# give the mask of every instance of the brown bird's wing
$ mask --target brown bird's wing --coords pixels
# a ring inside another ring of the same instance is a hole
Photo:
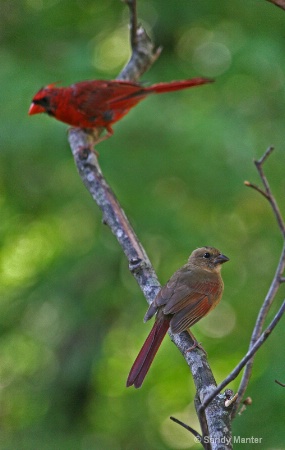
[[[175,293],[177,294],[177,298],[183,299],[189,291],[188,286],[186,289],[186,282],[187,276],[191,273],[185,266],[175,273],[169,280],[160,290],[152,303],[149,307],[145,315],[144,320],[145,322],[152,318],[156,313],[159,308],[165,306]]]
[[[223,289],[223,284],[219,276],[215,273],[205,273],[205,270],[199,275],[199,271],[194,273],[189,267],[185,266],[173,275],[168,282],[161,290],[155,300],[156,307],[163,307],[163,313],[173,315],[170,323],[171,329],[175,334],[185,330],[193,325],[197,322],[214,308],[220,299]]]
[[[153,303],[155,304],[156,308],[167,305],[172,298],[176,298],[179,300],[183,299],[189,292],[189,283],[192,277],[191,276],[192,272],[186,265],[174,273],[174,274],[169,280],[161,289],[158,293]]]
[[[173,314],[173,316],[170,322],[170,326],[173,333],[179,333],[183,331],[192,326],[211,311],[216,304],[209,301],[209,296],[195,293],[186,298],[184,304],[187,304],[184,308]]]

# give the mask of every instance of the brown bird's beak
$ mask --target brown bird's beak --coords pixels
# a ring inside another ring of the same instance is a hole
[[[38,104],[36,104],[32,102],[29,109],[28,114],[30,115],[39,114],[37,113],[42,113],[46,112],[45,108],[42,106]]]
[[[214,261],[215,264],[222,264],[230,260],[229,259],[227,256],[226,256],[222,254],[221,254],[217,256]]]

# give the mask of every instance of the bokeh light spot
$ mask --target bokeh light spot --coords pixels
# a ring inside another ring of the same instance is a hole
[[[195,51],[193,57],[193,64],[196,70],[200,73],[210,76],[215,76],[220,75],[228,70],[231,64],[232,59],[230,51],[227,46],[221,43],[217,42],[209,42],[200,45]]]
[[[99,35],[96,39],[92,40],[90,44],[93,49],[93,55],[92,62],[96,69],[100,70],[104,72],[108,72],[113,71],[122,66],[127,60],[130,54],[129,48],[126,44],[128,41],[128,31],[126,27],[118,28],[111,33],[102,35],[103,34]]]
[[[199,327],[204,334],[210,337],[215,338],[221,338],[231,333],[235,326],[236,320],[236,316],[235,312],[231,306],[227,302],[223,302],[215,309],[206,317],[199,323]]]

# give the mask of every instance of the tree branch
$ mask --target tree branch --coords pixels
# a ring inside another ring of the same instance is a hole
[[[283,247],[279,260],[276,271],[262,306],[261,306],[252,335],[250,343],[249,350],[253,347],[261,334],[263,326],[271,306],[282,282],[282,277],[285,267],[285,225],[276,200],[271,190],[270,185],[263,171],[263,165],[272,153],[274,149],[271,145],[266,151],[262,157],[254,162],[266,192],[267,198],[277,222],[279,228],[284,240]],[[232,418],[236,415],[239,405],[243,398],[251,376],[253,365],[253,359],[248,361],[247,365],[238,390],[239,398],[233,409]]]
[[[192,433],[197,440],[202,443],[202,436],[194,429],[188,425],[172,416],[169,418],[174,422],[180,425],[184,428],[188,430],[188,431]]]
[[[160,56],[162,49],[160,46],[155,50],[153,44],[143,27],[137,25],[137,21],[136,0],[123,0],[128,5],[130,12],[130,41],[132,53],[129,61],[119,74],[117,79],[122,80],[127,80],[138,81],[142,75],[144,73],[149,69]]]
[[[285,268],[285,242],[284,242],[281,254],[275,274],[264,301],[261,307],[253,330],[248,352],[228,376],[218,386],[204,402],[201,406],[202,411],[207,407],[215,396],[227,385],[236,378],[245,365],[247,365],[238,390],[238,398],[234,405],[232,413],[232,419],[236,414],[247,387],[251,376],[253,364],[253,357],[257,351],[269,336],[281,318],[284,313],[285,307],[285,300],[267,329],[262,334],[262,328],[271,306],[275,298],[277,292],[284,279],[282,276]],[[284,222],[275,198],[272,193],[269,183],[263,171],[263,165],[267,160],[273,151],[273,147],[269,147],[261,158],[254,162],[264,187],[264,190],[253,184],[247,181],[245,185],[254,189],[268,200],[273,211],[284,240],[285,241],[285,227]]]
[[[100,132],[89,135],[82,129],[70,129],[68,138],[78,172],[87,189],[102,211],[104,223],[108,225],[118,241],[129,261],[129,267],[149,303],[153,300],[160,288],[157,276],[144,249],[138,239],[117,199],[103,175],[98,161],[98,157],[93,151],[96,137]],[[156,50],[142,27],[136,27],[135,0],[127,0],[131,15],[131,36],[132,54],[129,61],[118,77],[118,79],[137,81],[142,74],[150,67],[159,56],[161,49]],[[199,404],[215,389],[216,383],[204,352],[197,348],[190,352],[186,351],[194,344],[188,333],[184,332],[178,335],[169,332],[170,337],[184,357],[193,375]],[[230,449],[220,443],[221,435],[229,438],[231,434],[230,416],[224,407],[224,397],[220,395],[209,407],[205,412],[200,413],[199,418],[203,434],[210,435],[214,443],[212,449]],[[136,37],[133,30],[136,29]]]
[[[207,397],[203,404],[202,404],[200,408],[203,412],[210,403],[217,394],[232,381],[236,378],[248,361],[250,361],[257,351],[261,346],[267,339],[280,320],[285,311],[285,300],[284,300],[279,310],[270,324],[251,348],[229,375],[223,380],[211,394],[211,395]],[[241,398],[240,394],[238,392],[238,398]]]
[[[70,129],[68,137],[76,166],[80,176],[87,189],[102,211],[103,215],[103,222],[108,225],[117,239],[129,261],[129,269],[136,279],[148,302],[153,300],[160,288],[157,276],[145,251],[139,241],[126,216],[115,195],[103,176],[98,160],[98,155],[93,152],[95,137],[87,133],[82,129]],[[131,12],[131,36],[132,54],[130,60],[117,78],[128,80],[137,80],[154,62],[160,54],[160,49],[156,50],[142,27],[136,28],[136,36],[134,30],[136,26],[135,0],[126,0]],[[186,352],[193,344],[192,339],[186,331],[178,335],[169,332],[170,337],[184,357],[192,373],[197,393],[198,404],[200,405],[216,386],[216,382],[204,352],[197,348],[190,352]],[[209,435],[216,444],[205,446],[205,449],[229,450],[229,446],[225,447],[220,442],[221,435],[230,438],[231,432],[230,416],[224,406],[225,397],[219,396],[207,409],[199,414],[199,418],[202,429],[203,436]],[[98,138],[98,133],[93,134]]]
[[[274,4],[280,8],[284,10],[285,10],[285,0],[266,0],[269,2]]]

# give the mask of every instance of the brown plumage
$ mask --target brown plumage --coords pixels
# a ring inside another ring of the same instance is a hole
[[[221,265],[230,259],[213,247],[202,247],[193,251],[188,260],[187,264],[174,273],[174,274],[167,283],[159,292],[147,312],[144,319],[146,322],[156,314],[155,323],[135,361],[130,371],[127,382],[127,387],[133,385],[137,388],[141,386],[157,351],[169,327],[173,333],[179,333],[191,327],[215,308],[221,299],[223,292],[224,284],[220,273],[221,269]]]

